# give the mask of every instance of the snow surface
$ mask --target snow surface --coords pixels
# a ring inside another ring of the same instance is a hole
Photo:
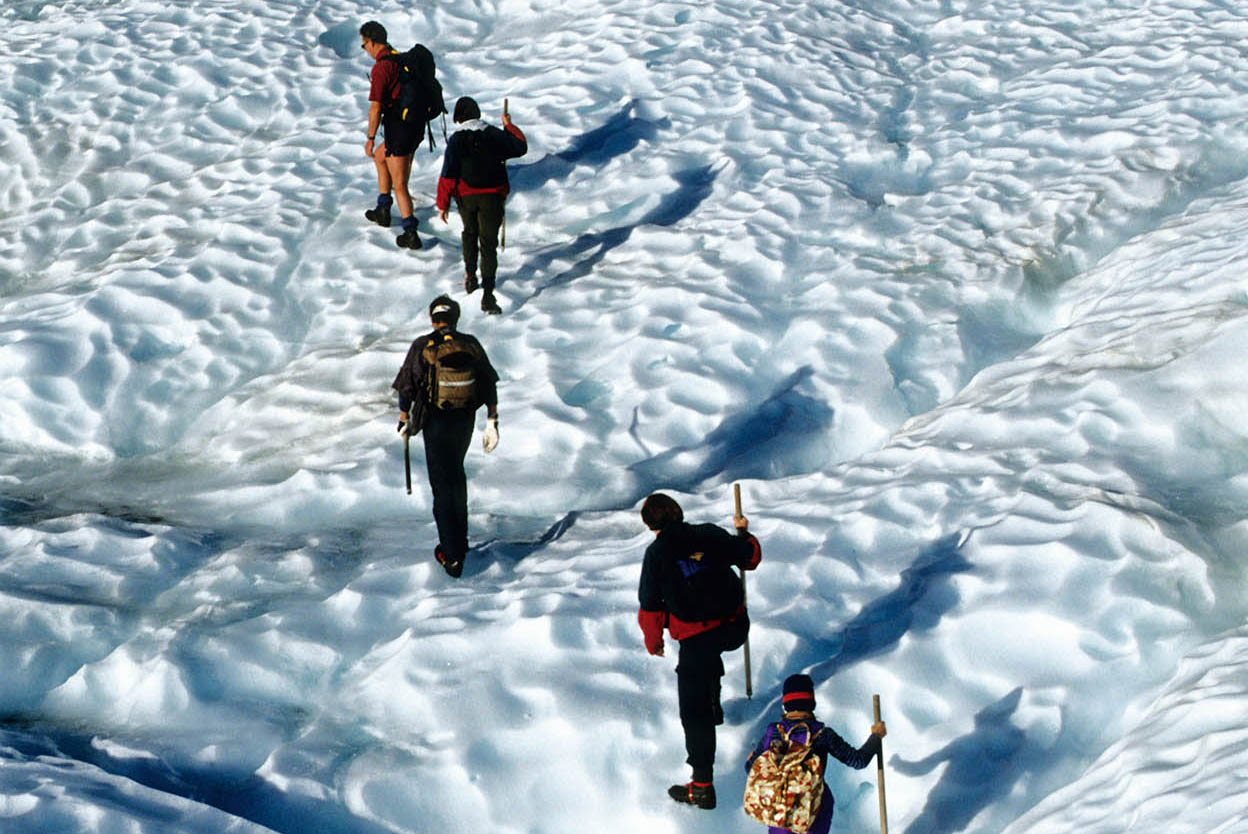
[[[479,0],[448,5],[374,0],[8,0],[0,9],[0,774],[0,832],[758,832],[739,809],[742,757],[777,709],[780,680],[801,669],[816,677],[820,716],[856,742],[867,734],[872,693],[883,696],[890,827],[901,833],[1248,832],[1246,549],[1248,373],[1248,6],[1216,0],[873,1]],[[458,218],[441,225],[431,206],[441,153],[417,152],[412,180],[426,249],[412,254],[363,219],[376,185],[363,149],[367,62],[355,34],[364,19],[382,20],[396,43],[432,46],[449,100],[471,93],[496,123],[505,97],[531,151],[515,163],[497,319],[468,306],[463,327],[481,338],[501,374],[501,447],[468,454],[474,550],[460,582],[437,569],[420,443],[413,446],[418,489],[405,496],[391,380],[432,296],[459,286]],[[766,557],[750,584],[754,699],[744,699],[740,653],[729,656],[714,813],[675,806],[664,788],[686,777],[671,657],[647,657],[635,621],[643,496],[659,488],[678,494],[690,518],[728,523],[736,481]],[[832,769],[837,832],[878,826],[871,772]]]

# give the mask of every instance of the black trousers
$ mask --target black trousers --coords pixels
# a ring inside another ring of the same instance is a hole
[[[715,726],[724,720],[720,700],[721,679],[724,673],[721,653],[742,647],[749,632],[749,614],[743,614],[737,619],[708,631],[680,641],[678,664],[676,668],[680,717],[684,730],[688,764],[692,767],[694,781],[712,782],[716,743]]]
[[[493,294],[497,269],[497,253],[499,233],[503,218],[505,197],[500,194],[470,194],[458,197],[458,204],[463,224],[463,231],[461,237],[463,256],[466,272],[476,275],[479,253],[481,286],[486,294]]]
[[[462,559],[468,550],[468,535],[467,486],[464,461],[473,434],[475,423],[475,411],[469,409],[441,410],[431,406],[422,427],[428,475],[433,498],[433,513],[443,553],[449,558]]]

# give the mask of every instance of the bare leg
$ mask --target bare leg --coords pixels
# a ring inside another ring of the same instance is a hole
[[[378,176],[378,188],[380,194],[390,194],[392,187],[392,179],[390,170],[388,168],[384,142],[375,146],[373,157]],[[406,195],[406,183],[404,183],[404,192]]]
[[[386,157],[387,179],[393,183],[396,201],[402,218],[412,217],[413,207],[408,187],[412,162],[412,155],[402,157]]]

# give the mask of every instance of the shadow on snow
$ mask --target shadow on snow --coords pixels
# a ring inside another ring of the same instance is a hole
[[[944,535],[924,550],[910,567],[902,571],[900,587],[868,605],[844,627],[836,637],[815,646],[817,654],[828,657],[807,671],[817,683],[829,679],[849,665],[892,648],[911,630],[924,631],[934,628],[943,616],[954,608],[958,601],[957,593],[947,581],[950,575],[970,570],[972,566],[961,553],[969,533]]]
[[[998,701],[987,706],[975,715],[973,730],[923,759],[911,762],[895,755],[890,761],[891,768],[906,776],[925,775],[944,764],[940,779],[929,793],[923,809],[906,829],[906,834],[949,834],[965,829],[980,812],[1011,793],[1017,783],[1040,769],[1051,756],[1010,721],[1020,703],[1023,690],[1020,686]]]
[[[524,559],[562,537],[578,521],[580,513],[572,510],[553,524],[535,541],[512,541],[495,539],[470,547],[465,562],[465,577],[469,577],[486,569],[491,562],[505,559],[514,562]]]
[[[254,773],[231,773],[192,766],[177,768],[162,758],[115,757],[94,743],[97,737],[87,732],[66,730],[40,731],[31,725],[18,722],[0,722],[0,742],[23,758],[53,757],[86,763],[112,775],[126,778],[148,788],[215,808],[233,816],[268,828],[281,834],[389,834],[390,829],[353,814],[336,801],[281,790]],[[137,800],[128,793],[121,795],[106,782],[93,791],[97,799],[157,819],[168,817],[170,810]]]
[[[565,178],[578,165],[601,166],[615,157],[628,153],[642,141],[654,141],[659,130],[670,125],[669,119],[650,121],[633,115],[638,101],[632,100],[601,126],[583,134],[575,139],[567,150],[548,155],[533,163],[510,165],[508,171],[512,190],[520,192],[537,190],[551,180]]]
[[[832,638],[814,642],[789,658],[783,675],[803,671],[811,676],[817,686],[844,669],[866,658],[882,654],[896,646],[907,632],[928,630],[935,627],[943,616],[954,608],[958,601],[957,594],[947,581],[951,575],[971,570],[972,565],[961,553],[970,533],[945,535],[924,549],[910,566],[902,571],[899,587],[867,605]],[[766,724],[778,717],[780,707],[778,682],[762,682],[764,687],[772,687],[771,701],[761,711],[755,736],[759,736]],[[823,658],[810,666],[810,661]]]
[[[588,274],[612,250],[627,242],[636,228],[647,225],[670,226],[690,215],[711,192],[716,172],[708,165],[679,172],[673,175],[679,188],[662,196],[660,203],[634,224],[616,227],[600,232],[582,234],[569,243],[551,248],[539,253],[522,266],[509,281],[546,275],[556,261],[574,261],[573,266],[536,285],[532,293],[514,306],[518,309],[548,289],[569,283]]]
[[[775,392],[755,408],[729,417],[695,445],[671,448],[628,467],[646,484],[687,491],[699,491],[707,480],[720,476],[728,480],[757,479],[763,480],[806,473],[820,469],[825,461],[811,445],[823,441],[834,421],[835,411],[827,404],[799,390],[813,375],[813,369],[806,365],[788,377]],[[680,461],[698,458],[691,464]]]

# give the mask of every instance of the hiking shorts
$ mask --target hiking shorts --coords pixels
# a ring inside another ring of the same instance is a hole
[[[397,114],[393,116],[387,115],[383,123],[385,148],[387,157],[405,156],[411,155],[419,145],[424,133],[423,125],[418,127],[413,123],[404,123]]]

